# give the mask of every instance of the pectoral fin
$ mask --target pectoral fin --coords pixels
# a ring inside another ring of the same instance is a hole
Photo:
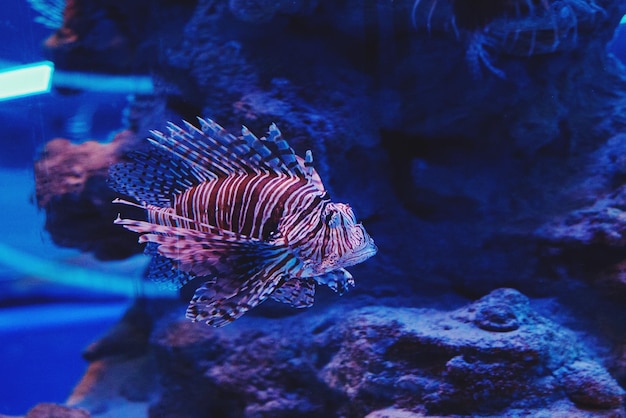
[[[166,225],[161,225],[143,221],[118,219],[116,223],[136,232],[143,233],[140,238],[140,242],[146,242],[152,249],[156,245],[157,256],[171,261],[173,268],[196,277],[208,277],[212,278],[197,289],[187,310],[187,317],[195,321],[204,321],[211,326],[220,327],[233,321],[255,306],[267,299],[277,288],[281,287],[301,263],[289,250],[286,246],[274,241],[270,243],[260,240]]]
[[[194,321],[203,321],[214,327],[221,327],[234,321],[245,313],[265,300],[280,286],[284,283],[284,276],[278,272],[268,275],[259,274],[242,283],[238,280],[220,277],[206,282],[197,289],[186,311],[186,317]]]
[[[353,277],[347,270],[341,268],[326,273],[322,275],[313,277],[317,282],[317,283],[326,285],[334,291],[341,295],[349,290],[350,288],[355,286],[355,283]]]
[[[285,303],[296,308],[307,308],[313,305],[314,301],[315,287],[315,280],[311,278],[294,278],[285,282],[282,286],[278,288],[272,293],[271,298],[279,302]]]
[[[298,263],[285,246],[275,242],[270,243],[256,239],[243,237],[234,237],[234,234],[221,234],[141,221],[125,219],[119,219],[114,222],[120,224],[132,231],[143,233],[139,238],[139,242],[151,245],[157,245],[156,250],[158,254],[172,261],[174,268],[198,276],[203,276],[233,278],[246,278],[255,276],[265,268],[267,264],[272,264],[275,260],[286,258],[285,268],[293,268]]]

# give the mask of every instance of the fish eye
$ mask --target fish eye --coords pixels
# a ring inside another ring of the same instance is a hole
[[[336,209],[332,207],[326,207],[322,215],[322,219],[325,225],[331,228],[334,228],[339,224],[340,216],[339,210]]]

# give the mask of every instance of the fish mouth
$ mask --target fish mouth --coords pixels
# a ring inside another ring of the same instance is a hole
[[[378,249],[371,237],[369,243],[358,249],[354,252],[347,256],[341,259],[340,263],[343,267],[347,267],[355,265],[365,261],[375,255],[378,251]]]

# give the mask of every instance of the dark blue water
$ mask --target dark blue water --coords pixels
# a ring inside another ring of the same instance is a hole
[[[31,277],[17,267],[0,264],[0,414],[22,415],[41,401],[63,403],[84,374],[87,364],[80,356],[85,348],[119,320],[127,305],[125,298],[106,298],[66,285],[60,285],[48,278]],[[77,257],[76,253],[60,250],[53,245],[43,228],[43,215],[33,203],[34,184],[32,166],[44,144],[55,137],[70,137],[77,124],[67,123],[81,116],[88,126],[82,131],[86,139],[109,140],[115,128],[119,130],[122,110],[126,102],[125,94],[106,94],[90,92],[75,92],[69,95],[54,91],[47,94],[0,102],[0,199],[5,221],[0,238],[0,244],[41,260],[63,263]],[[0,10],[0,71],[15,64],[24,64],[45,60],[42,43],[54,31],[33,21],[36,15],[26,0],[3,0]],[[89,270],[97,267],[80,264],[81,259],[74,259],[73,265]]]
[[[45,402],[63,403],[68,397],[72,389],[80,380],[88,364],[81,357],[82,350],[100,336],[119,319],[126,306],[124,303],[104,304],[82,304],[57,304],[0,309],[0,374],[2,380],[0,402],[0,414],[21,415],[38,403]]]

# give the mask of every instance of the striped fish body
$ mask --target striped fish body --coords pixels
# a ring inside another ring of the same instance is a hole
[[[188,189],[173,198],[173,208],[177,215],[187,219],[192,219],[195,223],[189,223],[185,226],[193,229],[197,226],[210,225],[224,231],[230,231],[238,235],[266,241],[276,232],[281,219],[289,215],[289,211],[297,211],[314,200],[319,191],[304,179],[292,176],[278,175],[274,173],[252,174],[247,173],[227,176],[204,182]]]
[[[144,207],[147,212],[147,221],[118,218],[115,222],[140,234],[140,242],[147,243],[146,252],[152,256],[150,275],[153,279],[183,285],[198,278],[204,283],[195,291],[186,315],[194,321],[202,320],[213,326],[226,325],[269,297],[296,307],[312,306],[316,284],[324,284],[341,293],[354,284],[345,267],[361,262],[375,254],[375,245],[348,205],[331,202],[318,175],[312,166],[312,155],[308,151],[305,160],[297,156],[273,124],[267,137],[258,138],[244,128],[240,137],[235,137],[210,120],[199,119],[201,130],[187,123],[184,129],[170,123],[167,135],[155,131],[152,150],[131,155],[131,162],[111,167],[110,183],[114,189],[135,199],[137,203],[119,199],[115,202]]]

